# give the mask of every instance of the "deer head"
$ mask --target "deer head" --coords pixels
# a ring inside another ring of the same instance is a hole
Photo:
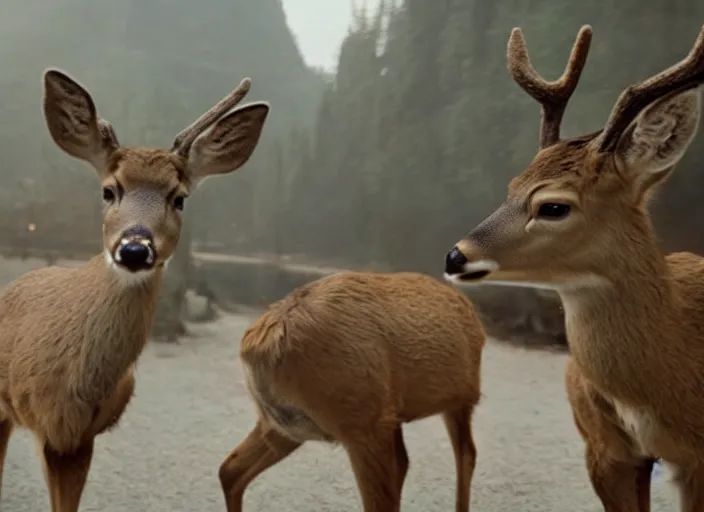
[[[166,262],[178,243],[181,226],[181,213],[186,198],[204,178],[233,171],[241,167],[251,156],[259,140],[269,109],[267,103],[254,103],[232,110],[249,91],[250,79],[244,79],[236,89],[179,134],[170,149],[121,147],[111,124],[99,117],[94,101],[88,91],[63,72],[51,68],[44,73],[44,114],[51,137],[63,151],[90,164],[96,171],[101,182],[104,208],[103,239],[106,260],[120,275],[141,279]]]
[[[612,110],[602,131],[572,139],[560,140],[559,127],[567,102],[574,91],[586,60],[591,38],[591,28],[585,25],[579,32],[564,74],[556,82],[547,82],[538,75],[531,64],[521,30],[513,28],[508,45],[508,67],[514,81],[542,105],[539,150],[526,170],[510,182],[506,201],[446,254],[445,277],[454,282],[488,281],[554,288],[573,286],[620,271],[639,259],[639,251],[655,246],[646,206],[652,191],[666,179],[685,152],[696,132],[700,113],[699,87],[704,81],[704,26],[687,58],[668,69],[623,91]]]

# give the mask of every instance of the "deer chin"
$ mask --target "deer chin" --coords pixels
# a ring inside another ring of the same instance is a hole
[[[502,269],[496,261],[487,259],[483,259],[465,264],[462,272],[455,274],[444,274],[445,280],[458,287],[471,287],[481,285],[490,285],[552,289],[557,288],[558,283],[548,276],[542,276],[536,279],[536,276],[527,275],[526,273],[508,269]]]
[[[507,268],[500,268],[498,264],[492,260],[482,260],[465,265],[464,273],[452,275],[445,274],[445,279],[454,285],[460,287],[469,287],[481,285],[507,286],[549,290],[559,292],[607,286],[609,282],[606,278],[592,273],[580,275],[569,273],[524,271],[514,270]]]
[[[488,278],[493,273],[499,270],[499,264],[492,260],[485,259],[472,262],[469,262],[464,265],[461,272],[453,274],[445,273],[444,276],[445,280],[456,285],[469,285],[478,284]]]
[[[109,250],[105,250],[104,253],[105,258],[108,268],[112,270],[117,277],[119,282],[123,285],[127,287],[143,284],[152,277],[157,267],[153,267],[138,271],[130,271],[117,262]]]

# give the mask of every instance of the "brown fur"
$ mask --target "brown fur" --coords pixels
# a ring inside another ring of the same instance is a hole
[[[249,391],[259,410],[259,420],[253,431],[222,463],[220,474],[229,512],[241,512],[244,489],[260,473],[281,460],[307,440],[341,443],[349,454],[366,512],[398,512],[408,461],[401,430],[401,424],[442,413],[453,444],[457,465],[457,512],[467,512],[476,453],[471,431],[471,414],[480,397],[480,364],[485,335],[470,301],[448,285],[426,275],[410,273],[341,272],[304,285],[273,305],[248,328],[242,339],[240,352]]]
[[[468,262],[454,279],[474,279],[472,275],[491,281],[555,288],[563,300],[568,340],[572,355],[565,382],[576,425],[586,444],[586,459],[591,483],[607,512],[648,512],[650,508],[650,474],[654,460],[661,459],[674,466],[683,512],[704,511],[704,398],[701,385],[704,368],[704,259],[690,253],[662,254],[651,225],[646,203],[657,186],[665,181],[695,136],[700,112],[699,92],[694,88],[704,81],[704,27],[688,59],[647,83],[669,84],[656,96],[643,85],[632,86],[622,95],[607,126],[608,134],[600,133],[555,143],[539,151],[527,169],[510,183],[506,203],[455,246]],[[569,214],[555,220],[539,215],[541,204],[570,204]],[[624,106],[642,93],[640,110],[634,115]],[[476,271],[492,262],[487,276]],[[627,125],[622,117],[631,115],[633,120]]]
[[[246,107],[215,121],[217,140],[212,140],[212,129],[196,137],[193,152],[182,155],[154,148],[121,148],[110,124],[99,118],[90,94],[65,74],[52,70],[45,73],[45,116],[51,136],[64,151],[93,165],[104,187],[116,195],[105,200],[103,234],[105,253],[92,258],[85,266],[75,269],[49,267],[28,272],[11,283],[0,297],[0,477],[10,434],[16,426],[31,430],[40,444],[53,512],[77,512],[92,458],[94,437],[116,425],[134,393],[134,367],[149,335],[164,266],[178,243],[182,219],[173,198],[186,196],[204,176],[234,170],[246,161],[256,145],[268,108],[262,104]],[[138,226],[152,233],[156,264],[148,271],[132,272],[116,263],[113,253],[127,229]]]

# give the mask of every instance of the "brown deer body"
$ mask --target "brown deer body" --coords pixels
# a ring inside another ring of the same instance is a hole
[[[110,124],[99,118],[93,100],[86,90],[62,72],[50,70],[44,74],[44,112],[52,139],[67,153],[92,164],[101,179],[104,205],[103,239],[105,252],[76,269],[50,267],[28,272],[10,284],[0,298],[0,475],[10,435],[14,427],[31,429],[41,448],[53,512],[76,512],[90,466],[95,436],[116,424],[132,396],[134,385],[133,368],[148,338],[163,270],[178,243],[184,199],[204,177],[237,169],[249,158],[259,139],[268,110],[267,104],[254,104],[229,112],[243,97],[249,86],[248,81],[178,136],[171,151],[151,148],[121,148]]]
[[[646,512],[650,510],[650,476],[654,459],[662,459],[674,468],[683,512],[704,511],[704,259],[690,253],[662,254],[646,206],[655,187],[665,181],[696,135],[700,113],[699,87],[704,81],[704,27],[686,60],[625,90],[614,107],[603,131],[565,141],[559,138],[559,122],[585,63],[592,29],[582,27],[564,76],[556,82],[546,83],[532,68],[520,29],[514,29],[508,45],[509,68],[516,82],[542,104],[540,149],[528,168],[511,182],[505,203],[457,244],[446,256],[446,276],[456,283],[488,282],[547,287],[557,290],[562,299],[572,357],[566,373],[567,392],[577,427],[586,443],[586,460],[591,483],[607,512]]]
[[[456,510],[462,512],[469,511],[470,490],[476,455],[471,429],[471,414],[480,397],[480,361],[486,337],[469,300],[444,283],[423,274],[341,272],[304,285],[276,303],[250,326],[243,336],[240,352],[249,391],[257,406],[259,419],[249,436],[221,463],[220,476],[229,512],[241,512],[245,488],[259,474],[290,454],[308,439],[342,444],[347,450],[366,512],[392,512],[400,509],[401,491],[409,464],[400,426],[404,423],[442,413],[454,448],[457,473]]]

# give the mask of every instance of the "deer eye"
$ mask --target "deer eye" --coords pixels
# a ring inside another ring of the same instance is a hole
[[[548,220],[560,220],[566,217],[571,212],[571,206],[566,204],[558,203],[543,203],[538,208],[536,215],[537,218]]]
[[[107,186],[109,187],[104,187],[102,190],[102,196],[103,200],[107,203],[111,203],[115,201],[116,197],[116,193],[113,187]]]
[[[184,209],[185,197],[183,196],[175,196],[172,201],[172,205],[175,209],[179,210],[183,210]]]

